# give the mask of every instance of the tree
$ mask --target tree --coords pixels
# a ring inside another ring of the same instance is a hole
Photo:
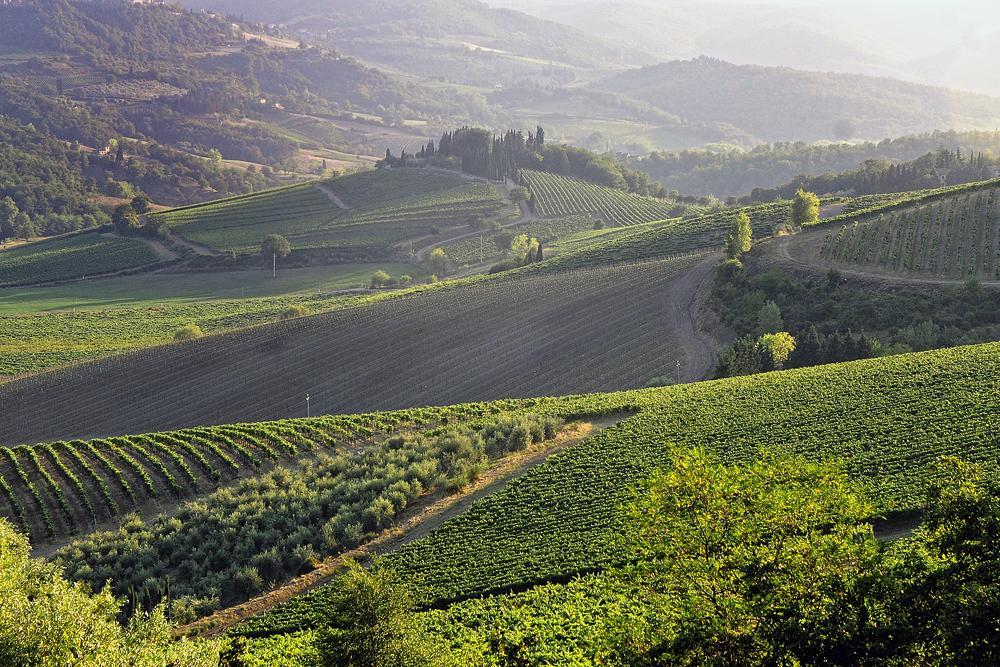
[[[16,204],[11,197],[7,196],[0,200],[0,242],[15,237],[14,223],[17,217],[20,212]]]
[[[526,188],[522,186],[511,188],[509,195],[510,200],[514,203],[527,202],[530,196],[530,191]]]
[[[820,201],[818,196],[814,193],[805,191],[800,188],[796,193],[793,199],[792,204],[790,222],[795,227],[799,227],[817,222],[820,217]]]
[[[638,645],[648,647],[623,663],[637,665],[668,664],[854,664],[867,650],[865,638],[877,621],[880,601],[869,596],[882,554],[869,521],[874,509],[843,468],[764,452],[744,467],[723,466],[702,450],[673,449],[670,453],[671,467],[658,471],[637,491],[627,511],[628,527],[623,543],[632,544],[643,596],[651,609],[649,635]]]
[[[261,245],[261,254],[266,258],[271,258],[272,262],[272,272],[276,271],[276,262],[277,258],[283,258],[289,255],[291,251],[291,246],[289,242],[285,237],[275,234],[266,236]]]
[[[417,628],[413,613],[415,605],[411,592],[395,573],[380,561],[375,561],[367,570],[354,561],[348,561],[346,571],[336,583],[329,628],[322,632],[317,642],[324,666],[333,667],[419,667],[441,664],[430,642]]]
[[[140,226],[139,218],[131,204],[122,204],[116,208],[112,218],[112,222],[116,232],[122,235],[126,235],[137,230]]]
[[[36,231],[29,216],[25,212],[20,212],[16,217],[12,226],[13,237],[26,240],[35,235]]]
[[[149,212],[150,202],[151,204],[149,197],[143,194],[140,194],[132,199],[131,204],[132,208],[139,214],[144,214]]]
[[[434,248],[428,255],[424,261],[425,266],[428,272],[436,276],[443,276],[447,274],[449,259],[443,248]]]
[[[773,368],[776,369],[781,369],[788,360],[795,347],[795,340],[788,332],[778,332],[776,333],[763,335],[758,342],[763,351],[767,354]]]
[[[730,230],[726,237],[725,248],[727,256],[732,259],[737,259],[743,254],[750,251],[752,247],[752,228],[749,216],[744,209],[733,222]]]
[[[389,284],[393,278],[384,270],[378,270],[373,273],[370,282],[371,288],[381,288]]]
[[[207,667],[218,664],[221,645],[216,642],[173,641],[163,608],[159,607],[150,614],[136,614],[125,627],[117,620],[123,606],[107,588],[92,594],[86,584],[68,582],[59,568],[40,559],[30,559],[30,542],[5,519],[0,518],[0,664],[16,667],[55,667],[65,665],[84,667]]]
[[[760,309],[757,316],[757,335],[774,334],[784,329],[784,323],[779,306],[773,300],[769,300]]]
[[[1000,663],[1000,645],[996,641],[996,619],[1000,617],[1000,485],[990,469],[946,456],[936,463],[925,497],[922,525],[914,532],[911,551],[904,556],[895,573],[904,582],[894,610],[894,629],[927,654],[936,656],[939,664],[984,665]]]

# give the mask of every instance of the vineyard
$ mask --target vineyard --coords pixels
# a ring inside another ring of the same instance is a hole
[[[523,183],[531,191],[534,210],[537,215],[544,217],[563,217],[575,214],[589,214],[598,216],[609,224],[615,226],[624,226],[676,217],[675,206],[660,200],[633,195],[622,191],[597,185],[583,180],[564,177],[552,173],[522,170],[520,174]]]
[[[610,390],[641,386],[650,378],[692,363],[675,339],[677,322],[665,303],[671,286],[692,264],[687,260],[663,261],[528,275],[515,274],[414,290],[394,298],[370,299],[367,305],[125,354],[1,384],[0,442],[11,444],[111,435],[241,421],[266,420],[305,415],[304,395],[310,393],[316,414],[452,403],[505,397]],[[111,396],[117,397],[115,410],[93,410]],[[584,366],[591,370],[582,377],[577,370]],[[44,393],[45,405],[36,399]]]
[[[486,259],[494,258],[504,254],[509,248],[497,240],[507,238],[514,234],[524,234],[538,239],[544,244],[549,244],[567,236],[594,229],[594,221],[590,216],[580,214],[559,218],[537,218],[510,228],[500,235],[485,232],[481,234],[442,245],[449,258],[460,264],[475,264],[480,262],[481,258]]]
[[[142,241],[126,238],[98,235],[92,231],[17,247],[0,252],[0,287],[41,283],[82,278],[146,266],[157,262],[158,256]]]
[[[604,265],[613,262],[647,260],[651,258],[684,255],[721,249],[726,234],[732,222],[739,213],[739,209],[723,208],[716,211],[679,220],[650,226],[643,225],[633,233],[623,232],[603,242],[598,236],[595,242],[562,254],[538,267],[539,271]],[[787,220],[789,209],[787,201],[747,207],[756,239],[772,235],[777,225]]]
[[[357,173],[317,185],[302,184],[170,211],[161,214],[170,226],[190,240],[221,250],[243,253],[256,252],[262,239],[271,233],[288,237],[293,249],[342,247],[385,247],[405,239],[423,236],[445,227],[463,225],[476,216],[492,217],[501,214],[505,205],[501,193],[494,184],[470,181],[456,176],[416,169]],[[341,209],[322,188],[332,191],[350,210]]]
[[[390,558],[395,568],[416,582],[425,605],[444,607],[466,598],[503,594],[552,581],[562,582],[620,561],[614,538],[619,529],[617,512],[634,484],[667,461],[666,443],[708,447],[729,462],[747,461],[763,447],[787,448],[813,459],[843,459],[850,473],[870,489],[881,512],[906,510],[917,506],[933,460],[947,453],[990,464],[997,460],[999,444],[994,436],[1000,404],[994,380],[1000,370],[1000,344],[988,344],[637,392],[541,400],[525,406],[534,412],[565,415],[637,410],[637,414],[547,461],[423,539],[405,546]],[[322,625],[327,602],[323,588],[315,590],[248,624],[240,631],[249,635],[271,635]]]
[[[887,272],[959,279],[1000,280],[1000,235],[998,189],[983,188],[902,208],[893,208],[887,212],[842,225],[827,232],[820,249],[820,257],[835,265],[859,266]]]
[[[562,422],[529,414],[490,417],[476,425],[467,423],[469,407],[356,418],[368,434],[374,425],[384,432],[417,419],[425,429],[398,434],[355,448],[341,446],[354,433],[337,431],[332,439],[323,420],[302,420],[289,425],[287,436],[293,440],[304,431],[306,449],[316,440],[324,451],[296,467],[279,467],[186,504],[171,516],[145,521],[130,518],[118,529],[95,533],[74,541],[57,551],[53,560],[66,567],[68,575],[98,588],[108,578],[119,595],[134,591],[133,598],[150,608],[168,593],[174,599],[217,600],[226,605],[261,591],[261,583],[281,582],[305,569],[318,559],[363,544],[394,524],[405,508],[439,492],[451,493],[469,484],[480,470],[512,453],[557,436]],[[213,432],[226,445],[264,442],[268,437],[255,425],[243,427],[253,435]],[[276,459],[282,454],[263,450],[257,461]],[[470,406],[477,412],[493,412],[496,406]],[[433,428],[435,422],[447,416],[450,426]],[[184,432],[173,438],[181,443],[191,436]]]

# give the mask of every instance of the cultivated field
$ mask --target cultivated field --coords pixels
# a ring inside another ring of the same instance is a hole
[[[343,249],[376,248],[387,249],[394,243],[435,233],[444,228],[463,225],[476,216],[495,217],[507,207],[498,186],[452,175],[418,169],[402,169],[359,173],[316,184],[302,184],[160,213],[171,227],[188,239],[221,250],[243,253],[257,252],[261,241],[269,234],[279,234],[289,239],[293,249],[316,248],[339,248]]]
[[[561,217],[581,213],[597,215],[611,225],[620,226],[637,224],[674,217],[671,205],[660,200],[637,196],[614,189],[600,186],[583,180],[564,177],[551,173],[521,170],[521,179],[532,193],[534,211],[541,217]]]
[[[669,463],[667,443],[709,447],[730,462],[748,461],[762,447],[784,447],[813,459],[837,458],[845,461],[849,472],[871,489],[880,513],[916,508],[933,459],[944,454],[958,454],[968,459],[992,464],[999,453],[989,436],[1000,404],[992,379],[1000,370],[1000,344],[990,344],[638,392],[548,400],[524,404],[535,413],[596,414],[633,409],[637,414],[544,463],[424,539],[407,545],[390,557],[395,568],[415,581],[424,603],[441,609],[465,598],[506,594],[552,582],[568,582],[577,574],[620,563],[621,555],[614,539],[620,528],[618,511],[632,487],[655,467]],[[328,603],[322,588],[300,597],[239,631],[252,636],[280,634],[322,625]],[[927,377],[934,377],[933,392],[928,392]]]
[[[15,247],[8,250],[0,251],[0,287],[5,287],[77,279],[147,266],[156,263],[159,257],[145,242],[132,239],[87,232]]]
[[[649,378],[674,372],[677,360],[685,370],[693,362],[673,334],[679,324],[675,310],[668,307],[671,285],[692,266],[691,260],[672,260],[521,277],[516,275],[420,290],[364,306],[132,353],[0,385],[0,442],[15,443],[110,435],[239,421],[273,419],[304,415],[307,392],[317,413],[350,412],[519,396],[618,389],[643,385]],[[119,397],[114,410],[93,410],[111,396]],[[583,377],[577,371],[582,365],[590,370]],[[44,392],[45,405],[36,398]]]

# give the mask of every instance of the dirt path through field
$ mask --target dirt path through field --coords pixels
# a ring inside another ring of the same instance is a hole
[[[315,183],[314,186],[327,196],[327,198],[339,208],[342,210],[351,210],[352,207],[346,204],[332,188],[325,184],[319,183]]]
[[[550,456],[587,439],[627,418],[627,413],[599,418],[570,426],[555,438],[507,457],[482,475],[472,484],[456,494],[445,496],[433,496],[417,504],[395,528],[385,531],[373,540],[351,551],[325,560],[316,569],[289,582],[283,586],[239,605],[225,609],[193,623],[176,629],[175,635],[216,636],[293,598],[323,585],[340,572],[347,558],[363,560],[375,555],[386,554],[408,543],[426,536],[448,520],[463,513],[474,503],[482,498],[500,491],[513,481],[544,462]]]
[[[719,253],[712,253],[694,265],[671,285],[666,298],[665,306],[670,320],[675,328],[675,335],[683,352],[684,360],[678,370],[676,380],[680,383],[700,381],[710,377],[716,365],[718,353],[723,344],[713,335],[701,326],[701,310],[705,307],[714,269],[720,259]]]
[[[436,248],[452,242],[481,235],[488,233],[482,230],[473,231],[456,235],[442,239],[438,239],[433,242],[418,249],[414,254],[415,260],[419,262],[424,259],[427,254]],[[505,229],[515,227],[534,220],[537,216],[533,213],[525,202],[520,202],[521,216],[515,220],[506,224],[500,226]]]
[[[811,230],[793,235],[773,238],[761,243],[760,247],[765,248],[765,253],[785,263],[817,273],[824,273],[832,268],[844,276],[851,276],[886,283],[921,285],[964,285],[967,281],[963,279],[907,276],[896,275],[840,266],[821,265],[797,255],[796,248],[813,243],[821,243],[824,230]],[[1000,281],[979,281],[983,286],[1000,286]]]

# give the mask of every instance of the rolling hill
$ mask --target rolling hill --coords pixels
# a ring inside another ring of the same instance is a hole
[[[669,463],[668,443],[708,447],[729,462],[748,461],[762,447],[782,447],[813,459],[841,458],[851,474],[873,492],[879,513],[903,512],[920,504],[922,484],[936,455],[952,454],[987,463],[996,462],[995,442],[982,439],[989,430],[996,404],[991,376],[1000,360],[1000,346],[992,344],[638,392],[546,400],[525,405],[528,410],[561,414],[595,414],[631,409],[638,413],[571,449],[555,456],[425,538],[409,544],[389,556],[393,566],[415,580],[423,606],[443,610],[463,600],[486,598],[478,604],[515,600],[521,591],[573,584],[580,577],[620,563],[622,546],[612,538],[621,528],[619,509],[632,488],[655,468]],[[234,631],[251,637],[280,635],[321,626],[327,600],[321,587]],[[558,655],[572,650],[573,642],[555,642],[547,647]],[[745,422],[735,424],[731,412],[736,404],[744,406]],[[926,377],[935,376],[935,394],[927,394]],[[799,399],[803,395],[817,397],[805,404]]]
[[[861,75],[813,72],[751,65],[736,65],[715,59],[701,57],[693,60],[669,62],[613,75],[594,84],[595,88],[635,98],[685,119],[729,123],[765,141],[810,140],[837,138],[860,138],[877,139],[943,129],[993,129],[1000,118],[1000,101],[991,97]]]
[[[517,396],[639,387],[652,377],[674,372],[679,361],[683,377],[694,379],[708,374],[715,358],[705,342],[675,328],[689,325],[677,313],[688,308],[692,284],[672,295],[670,287],[682,276],[691,281],[691,258],[521,276],[516,273],[404,293],[369,305],[126,354],[1,384],[0,442],[9,443],[114,435],[146,430],[296,416],[304,410],[304,395],[311,394],[313,410],[326,413],[395,408]],[[93,410],[93,405],[113,394],[122,400],[114,410]],[[61,409],[56,416],[35,400],[41,392]],[[593,370],[582,379],[576,370],[583,363]]]

